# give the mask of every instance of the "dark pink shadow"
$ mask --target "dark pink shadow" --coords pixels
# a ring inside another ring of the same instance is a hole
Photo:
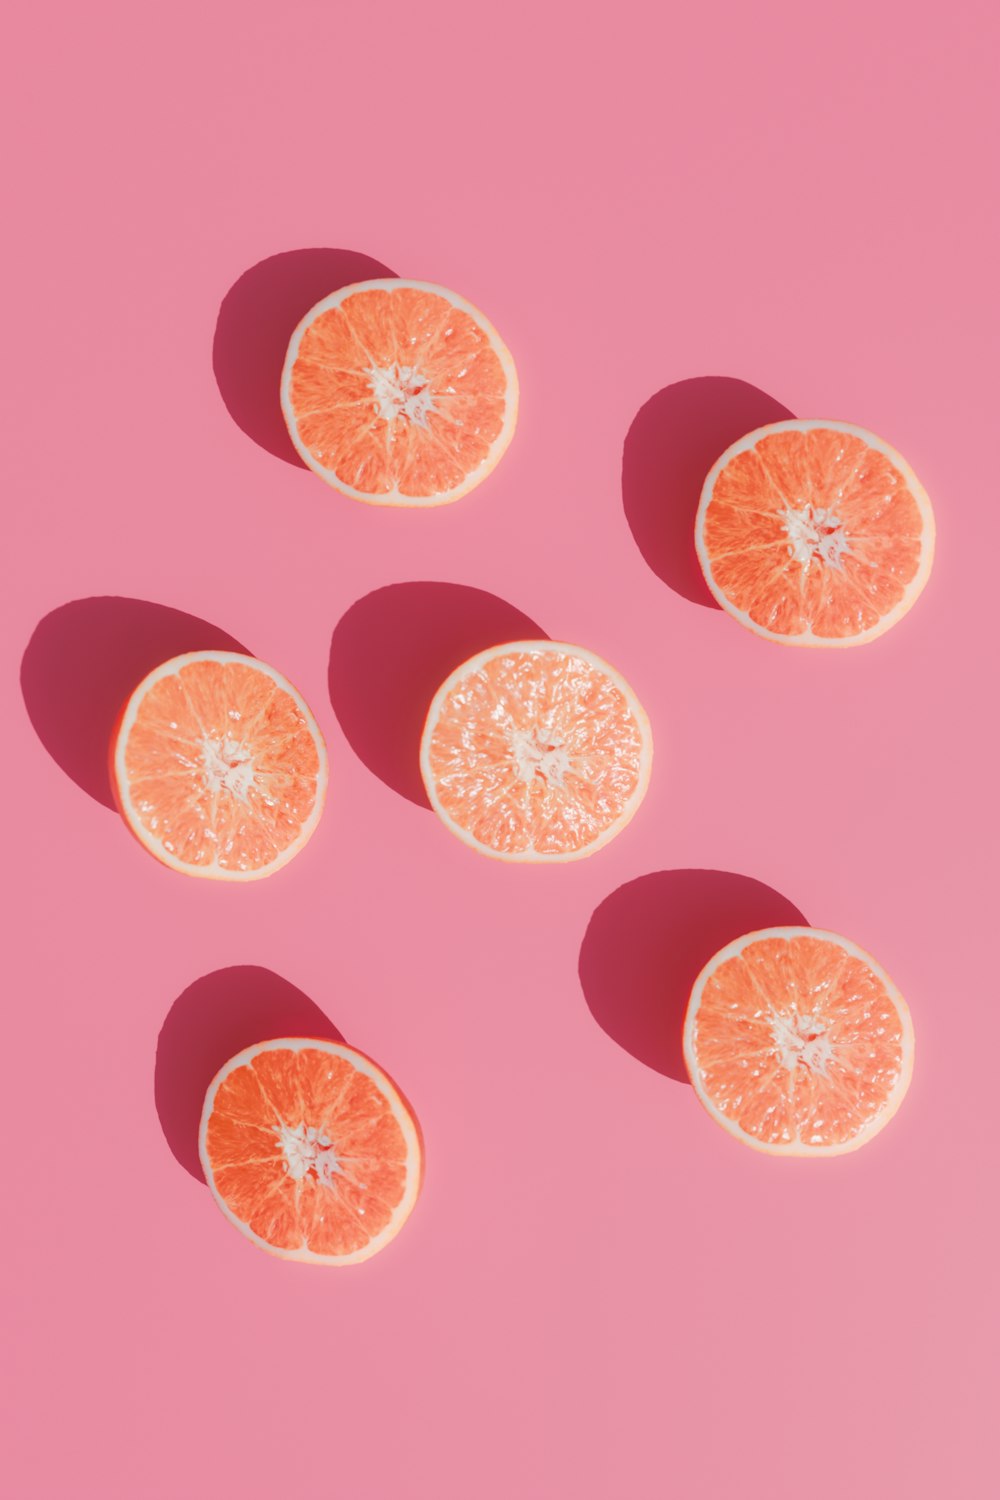
[[[496,596],[472,587],[449,583],[413,582],[389,585],[364,596],[349,608],[333,631],[329,667],[330,698],[342,730],[358,757],[386,785],[420,806],[430,807],[419,771],[419,747],[427,711],[434,694],[453,669],[479,651],[517,639],[548,639],[544,631],[521,611]]]
[[[100,597],[71,601],[45,616],[35,629],[21,662],[21,688],[28,714],[43,746],[67,775],[96,800],[114,809],[109,773],[110,737],[127,698],[146,674],[173,656],[196,650],[229,650],[249,654],[239,642],[213,624],[163,605],[130,598]]]
[[[683,1058],[682,1039],[684,1018],[693,983],[708,960],[724,945],[748,932],[776,925],[809,925],[802,913],[783,895],[755,879],[724,871],[691,869],[655,872],[630,881],[610,894],[593,913],[580,951],[579,973],[585,999],[596,1021],[615,1042],[653,1070],[685,1083],[689,1081]]]
[[[291,335],[305,314],[320,300],[345,286],[364,280],[392,277],[396,274],[369,256],[351,250],[313,248],[285,252],[266,259],[247,270],[228,291],[220,307],[213,343],[213,370],[223,400],[234,422],[263,449],[291,464],[305,468],[288,435],[280,407],[280,379]]]
[[[198,1154],[198,1135],[205,1096],[210,1083],[224,1064],[246,1047],[280,1037],[312,1037],[343,1043],[342,1035],[317,1005],[295,986],[269,970],[254,966],[238,966],[215,971],[193,982],[172,1005],[158,1036],[154,1077],[154,1100],[163,1133],[176,1160],[196,1179],[205,1181]]]
[[[692,602],[719,608],[704,581],[694,546],[694,526],[703,483],[715,460],[734,442],[755,428],[794,415],[770,395],[743,381],[727,377],[701,377],[682,381],[660,390],[646,402],[633,421],[624,444],[622,468],[623,503],[628,522],[638,547],[651,569],[676,592]]]

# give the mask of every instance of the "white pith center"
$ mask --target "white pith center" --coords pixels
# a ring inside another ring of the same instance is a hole
[[[325,1133],[303,1124],[293,1128],[282,1123],[275,1132],[284,1154],[288,1174],[296,1181],[303,1180],[311,1171],[322,1185],[330,1187],[334,1177],[342,1172],[333,1144]]]
[[[204,784],[210,793],[215,794],[225,790],[242,802],[247,802],[250,790],[254,783],[255,772],[252,754],[238,739],[228,736],[223,739],[204,739],[202,744]]]
[[[367,374],[380,416],[390,424],[404,417],[415,426],[426,428],[429,414],[435,409],[430,384],[416,367],[402,365],[397,362],[384,369],[373,366],[368,369]]]
[[[831,567],[842,568],[842,557],[851,552],[843,522],[830,509],[808,503],[797,509],[786,505],[783,515],[783,527],[788,537],[788,553],[792,559],[808,567],[814,559]]]
[[[512,751],[519,781],[530,784],[538,775],[556,787],[563,787],[565,774],[570,768],[570,759],[560,735],[544,736],[536,729],[514,730],[512,737]]]
[[[832,1045],[819,1019],[811,1015],[801,1015],[793,1016],[772,1014],[772,1037],[779,1052],[782,1066],[792,1072],[800,1064],[826,1077],[828,1064],[832,1057]]]

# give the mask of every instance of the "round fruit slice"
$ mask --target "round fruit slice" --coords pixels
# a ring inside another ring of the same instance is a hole
[[[483,853],[510,860],[547,862],[571,860],[590,854],[616,836],[635,813],[649,782],[653,742],[647,717],[625,680],[597,656],[579,647],[545,641],[525,641],[490,648],[461,665],[441,686],[430,707],[421,744],[421,772],[431,804],[454,834]]]
[[[395,1086],[373,1062],[348,1046],[324,1040],[278,1039],[247,1048],[225,1065],[207,1090],[199,1134],[199,1153],[208,1186],[226,1217],[257,1246],[286,1259],[341,1265],[364,1261],[385,1247],[398,1233],[414,1206],[421,1182],[422,1152],[417,1124]]]
[[[913,1030],[908,1008],[895,986],[874,959],[850,941],[832,933],[801,927],[779,927],[744,935],[715,954],[695,982],[683,1028],[685,1061],[697,1095],[716,1121],[744,1143],[770,1154],[826,1157],[861,1147],[886,1125],[901,1103],[910,1082],[913,1060]]]
[[[297,691],[274,668],[237,653],[206,651],[175,657],[154,670],[137,687],[126,705],[112,748],[112,780],[119,807],[138,840],[163,863],[190,875],[230,880],[250,880],[269,875],[293,858],[305,845],[319,821],[327,784],[327,759],[323,738],[309,709]]]
[[[343,494],[368,503],[425,506],[454,502],[484,480],[496,465],[514,435],[519,387],[512,358],[494,328],[476,308],[456,294],[431,284],[389,278],[348,285],[320,302],[306,315],[291,339],[281,382],[282,408],[292,441],[306,464]]]
[[[908,464],[894,449],[870,432],[843,422],[787,420],[754,430],[728,449],[716,463],[705,481],[696,522],[696,549],[708,586],[721,606],[748,629],[773,641],[804,646],[851,646],[871,640],[888,630],[909,610],[927,582],[933,558],[935,531],[930,500]]]

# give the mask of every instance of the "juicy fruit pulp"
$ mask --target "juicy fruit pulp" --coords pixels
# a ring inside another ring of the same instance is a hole
[[[140,684],[127,704],[113,751],[113,773],[118,803],[133,832],[158,859],[185,873],[234,880],[258,878],[278,869],[303,847],[319,820],[327,781],[326,754],[321,735],[308,708],[293,687],[270,667],[237,653],[209,652],[185,655],[161,665]]]
[[[431,705],[421,747],[421,770],[432,805],[456,835],[485,853],[512,860],[564,861],[589,854],[613,837],[628,822],[644,795],[651,765],[652,741],[647,718],[625,681],[605,663],[580,647],[536,641],[494,647],[465,663],[442,686]]]
[[[282,406],[292,440],[306,463],[330,483],[352,497],[375,503],[425,505],[454,501],[484,479],[498,461],[513,434],[517,404],[517,379],[510,353],[482,314],[455,294],[427,284],[386,279],[347,287],[314,307],[292,337],[282,380]]]
[[[713,957],[695,983],[685,1023],[684,1054],[696,1092],[715,1119],[745,1143],[775,1154],[830,1155],[856,1149],[884,1127],[906,1093],[912,1067],[913,1037],[908,1008],[891,981],[870,956],[842,937],[806,928],[775,928],[738,939]]]
[[[225,1066],[207,1091],[198,1145],[206,1179],[225,1216],[261,1247],[285,1258],[342,1265],[367,1259],[392,1240],[413,1208],[420,1186],[421,1153],[417,1126],[393,1084],[369,1059],[342,1044],[310,1039],[279,1039],[246,1049]]]
[[[719,604],[756,633],[789,644],[839,646],[857,644],[883,633],[909,610],[929,576],[934,544],[933,516],[927,495],[902,457],[874,435],[844,423],[787,420],[752,432],[721,457],[706,480],[696,524],[696,547],[706,579]]]

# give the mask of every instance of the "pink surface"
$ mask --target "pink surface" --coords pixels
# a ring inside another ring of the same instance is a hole
[[[16,141],[6,309],[5,660],[10,880],[4,1086],[10,1497],[376,1496],[376,1500],[616,1500],[620,1497],[989,1496],[995,1380],[995,975],[996,225],[989,177],[994,6],[614,5],[597,20],[555,6],[227,4],[22,8],[6,138]],[[897,631],[856,653],[793,652],[756,640],[707,603],[687,542],[697,481],[730,438],[783,411],[859,421],[902,449],[936,502],[940,548],[929,590]],[[270,392],[282,339],[304,304],[372,264],[455,287],[487,311],[516,355],[522,384],[521,427],[496,474],[456,506],[424,514],[373,510],[338,497],[292,460]],[[677,1030],[685,986],[703,956],[743,927],[802,915],[871,949],[910,999],[918,1038],[915,1082],[898,1118],[859,1156],[800,1165],[743,1151],[711,1123],[680,1074]],[[413,752],[421,704],[456,652],[523,630],[526,618],[552,637],[580,641],[618,665],[651,713],[658,753],[647,803],[623,836],[592,860],[545,870],[477,860],[424,807]],[[372,1263],[339,1273],[279,1263],[239,1240],[198,1178],[192,1125],[208,1071],[242,1043],[281,1029],[340,1033],[395,1074],[417,1108],[427,1141],[426,1190],[401,1238]],[[304,856],[272,880],[236,889],[185,880],[147,858],[106,805],[102,740],[119,691],[149,657],[227,636],[290,675],[314,707],[332,752],[331,800]]]

